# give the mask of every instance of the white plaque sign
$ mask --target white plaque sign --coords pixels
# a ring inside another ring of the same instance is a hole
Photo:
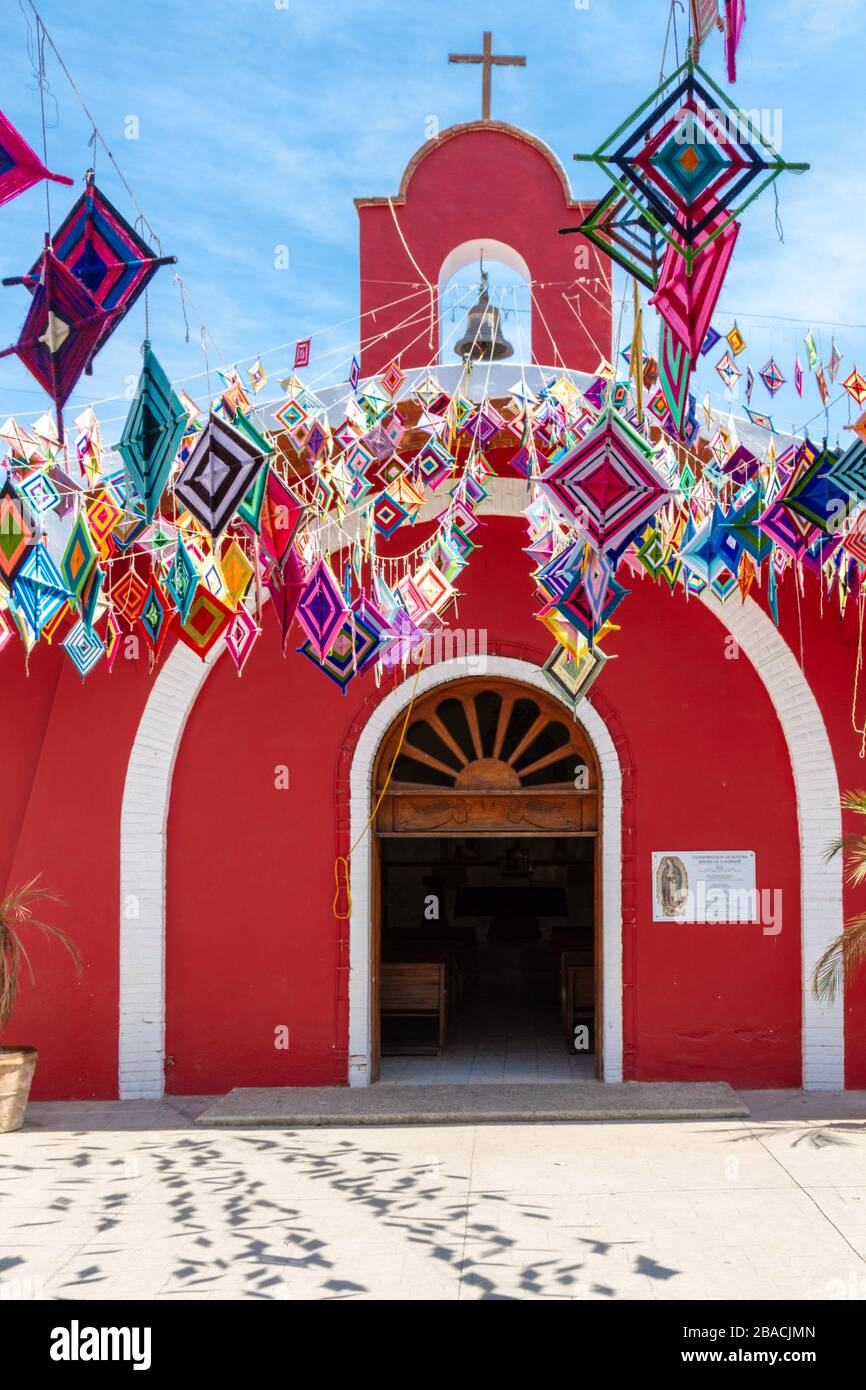
[[[653,920],[685,922],[757,922],[760,918],[760,902],[756,887],[755,851],[675,851],[671,850],[652,853],[653,897]]]

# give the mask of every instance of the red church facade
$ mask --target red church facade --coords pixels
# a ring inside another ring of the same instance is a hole
[[[445,654],[416,671],[356,678],[344,696],[304,659],[281,655],[274,617],[240,678],[218,647],[205,663],[176,643],[151,677],[144,658],[96,669],[84,685],[59,649],[39,643],[26,674],[7,650],[3,658],[6,793],[0,805],[3,881],[12,885],[40,871],[67,903],[61,917],[86,961],[80,981],[49,947],[33,950],[39,990],[25,989],[13,1022],[15,1040],[39,1045],[34,1098],[102,1098],[221,1093],[235,1086],[364,1085],[376,1077],[377,880],[380,840],[368,826],[379,751],[414,697],[472,679],[530,694],[545,688],[540,671],[551,644],[533,616],[533,583],[521,512],[527,501],[522,479],[492,478],[477,550],[460,578],[459,630],[485,636],[482,657]],[[596,876],[598,1040],[602,1080],[725,1080],[738,1087],[866,1087],[866,976],[833,1005],[815,1003],[807,988],[811,967],[856,904],[824,850],[840,828],[840,790],[860,785],[862,766],[849,715],[857,614],[837,620],[820,611],[818,584],[782,585],[778,628],[757,592],[721,605],[630,576],[609,663],[576,715],[599,772]],[[503,248],[528,268],[533,284],[533,360],[591,373],[611,349],[611,275],[592,246],[576,271],[575,243],[557,233],[581,217],[560,164],[534,136],[484,121],[447,130],[415,155],[395,197],[360,200],[362,334],[366,375],[400,355],[404,369],[430,361],[443,275],[471,262],[480,246]],[[654,921],[652,858],[672,846],[681,851],[754,851],[757,885],[780,905],[773,922],[682,923]],[[387,281],[423,288],[418,321],[407,329]],[[421,519],[405,538],[406,549],[417,546],[435,523]],[[354,845],[348,886],[339,864]]]

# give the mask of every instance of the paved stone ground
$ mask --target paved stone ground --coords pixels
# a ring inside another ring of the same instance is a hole
[[[866,1092],[839,1096],[744,1092],[749,1120],[306,1130],[206,1130],[193,1125],[209,1100],[31,1106],[25,1130],[0,1138],[0,1297],[211,1299],[808,1299],[866,1299]]]

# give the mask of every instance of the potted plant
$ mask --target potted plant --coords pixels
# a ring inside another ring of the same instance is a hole
[[[812,978],[812,991],[815,998],[832,1004],[843,984],[851,984],[861,968],[866,964],[866,913],[859,913],[848,920],[841,935],[832,941],[814,967]],[[845,881],[852,886],[861,886],[866,878],[866,835],[855,832],[844,834],[831,844],[827,852],[828,860],[841,852],[843,856]],[[844,793],[841,804],[843,809],[866,815],[866,791]]]
[[[34,917],[34,906],[44,901],[61,902],[57,895],[40,886],[37,876],[0,899],[0,1036],[4,1032],[13,1010],[20,986],[22,962],[30,973],[31,982],[35,984],[35,979],[23,938],[25,929],[36,927],[49,938],[59,941],[71,955],[76,969],[80,970],[80,957],[70,938],[59,928]],[[22,1126],[37,1058],[37,1048],[30,1046],[0,1046],[0,1133],[12,1132]]]

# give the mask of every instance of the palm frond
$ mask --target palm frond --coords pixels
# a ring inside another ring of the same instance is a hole
[[[56,926],[37,919],[29,919],[29,925],[38,928],[47,939],[57,941],[69,954],[78,973],[82,968],[82,961],[79,953],[74,943],[64,930]]]
[[[10,1016],[18,993],[20,970],[20,945],[17,939],[5,925],[0,925],[0,1030],[4,1027]]]
[[[847,852],[844,874],[845,881],[854,886],[859,885],[866,877],[866,839],[858,847],[850,848]]]
[[[833,1003],[840,991],[843,983],[850,985],[866,959],[866,912],[851,919],[841,934],[831,942],[817,962],[812,973],[812,996],[821,1002]]]
[[[849,831],[829,843],[825,851],[825,861],[828,862],[838,854],[854,851],[864,843],[864,836]]]
[[[6,1027],[17,999],[20,986],[22,962],[26,967],[32,981],[35,985],[35,976],[22,935],[22,927],[35,927],[49,940],[57,941],[69,954],[78,973],[81,969],[81,959],[76,947],[64,930],[33,915],[34,905],[47,901],[59,903],[63,900],[51,890],[42,886],[38,875],[5,894],[0,900],[0,1031]]]
[[[843,810],[850,810],[860,814],[866,815],[866,790],[861,790],[857,791],[851,791],[844,793],[841,799],[841,806]]]

